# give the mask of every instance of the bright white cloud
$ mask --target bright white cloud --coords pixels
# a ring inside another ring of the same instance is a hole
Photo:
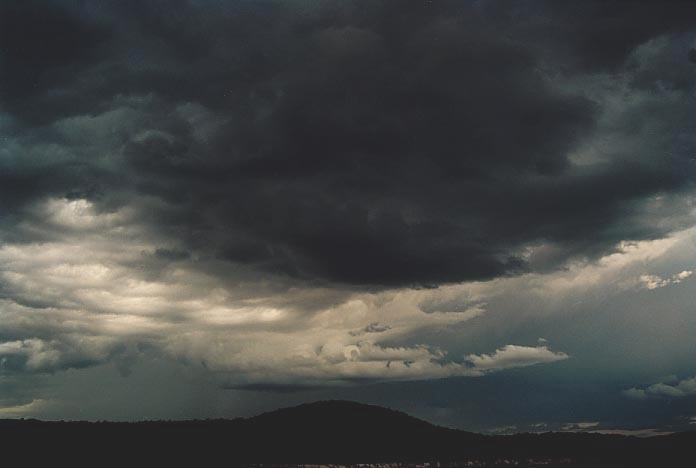
[[[520,367],[544,363],[550,363],[562,360],[568,359],[569,356],[565,353],[552,351],[545,346],[530,347],[526,346],[508,345],[500,349],[496,350],[494,354],[470,355],[466,358],[473,364],[474,368],[482,372],[516,367]]]

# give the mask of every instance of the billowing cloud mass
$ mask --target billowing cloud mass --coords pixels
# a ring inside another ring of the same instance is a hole
[[[8,2],[2,7],[3,115],[2,203],[9,219],[4,238],[34,239],[17,229],[17,219],[29,216],[34,205],[51,198],[88,199],[101,214],[125,208],[184,254],[199,255],[294,280],[370,286],[420,286],[487,278],[562,265],[567,259],[610,252],[618,242],[664,235],[684,221],[683,192],[689,188],[694,171],[689,50],[683,6],[648,3],[625,16],[634,34],[614,38],[613,18],[624,18],[613,2],[594,2],[577,18],[575,8],[522,2],[279,2],[102,2]],[[572,21],[577,32],[553,47],[539,36],[552,37]],[[590,44],[602,38],[606,41],[599,55]],[[28,39],[24,31],[34,28],[40,31]]]
[[[102,363],[112,359],[126,363],[150,346],[169,356],[229,374],[227,385],[247,385],[273,382],[315,384],[371,380],[396,380],[456,376],[472,376],[509,367],[519,367],[566,358],[565,354],[552,352],[545,347],[506,346],[493,356],[473,356],[453,362],[444,351],[421,344],[409,346],[383,345],[424,327],[441,326],[467,321],[485,312],[479,305],[456,311],[424,313],[410,296],[427,295],[427,292],[407,291],[364,295],[297,289],[269,297],[246,290],[257,286],[230,284],[225,264],[215,260],[193,259],[144,240],[148,236],[131,224],[131,213],[126,209],[100,214],[87,200],[52,199],[35,208],[37,220],[28,230],[64,230],[59,239],[37,243],[5,245],[0,251],[2,267],[2,333],[8,338],[0,344],[0,372],[47,372]],[[314,297],[325,301],[327,295],[340,303],[310,305]],[[371,322],[377,316],[390,323]],[[220,267],[220,274],[210,274]]]
[[[513,374],[512,368],[565,369],[599,372],[609,365],[630,393],[663,394],[637,384],[648,380],[644,359],[666,374],[685,371],[690,349],[683,336],[691,331],[689,288],[695,263],[696,87],[696,6],[682,1],[541,1],[205,0],[32,0],[0,3],[0,382],[8,389],[0,398],[0,415],[37,412],[63,397],[57,389],[30,388],[33,380],[114,367],[124,376],[153,359],[205,374],[206,385],[235,390],[357,387],[361,384]],[[674,335],[665,352],[655,340]]]

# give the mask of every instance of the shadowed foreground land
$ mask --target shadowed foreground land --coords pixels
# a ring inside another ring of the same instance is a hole
[[[140,466],[145,463],[160,466],[210,466],[332,464],[344,465],[394,463],[409,466],[436,462],[446,466],[516,466],[612,467],[647,466],[661,468],[692,466],[696,453],[696,432],[640,439],[626,436],[577,433],[522,434],[511,436],[489,436],[439,427],[393,410],[350,402],[330,401],[283,409],[253,417],[228,420],[123,423],[47,422],[32,420],[0,420],[0,448],[4,457],[17,456],[26,464],[61,463],[101,466]]]

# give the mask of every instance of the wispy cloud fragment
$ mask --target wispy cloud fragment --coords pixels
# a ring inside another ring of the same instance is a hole
[[[689,278],[694,272],[690,270],[685,270],[666,278],[656,275],[644,275],[640,276],[639,280],[644,289],[652,290],[666,287],[671,285],[678,284]]]

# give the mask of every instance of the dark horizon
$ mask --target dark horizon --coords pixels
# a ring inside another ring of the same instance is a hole
[[[29,443],[42,445],[45,451],[28,455],[25,460],[34,462],[65,457],[63,452],[69,440],[79,440],[87,449],[71,455],[72,462],[80,464],[93,461],[103,452],[112,451],[115,441],[128,448],[114,453],[108,462],[115,465],[137,457],[140,461],[156,461],[177,466],[223,461],[234,466],[294,466],[298,464],[359,464],[400,463],[408,466],[429,463],[439,466],[521,466],[619,467],[653,466],[657,463],[688,467],[688,455],[696,439],[696,431],[641,439],[631,436],[583,433],[522,434],[499,436],[477,434],[440,427],[390,409],[345,401],[323,401],[274,411],[246,419],[193,421],[111,422],[41,422],[33,420],[0,420],[0,432],[7,443],[7,454],[23,453]]]
[[[422,422],[435,428],[490,437],[511,437],[525,435],[563,434],[575,434],[582,435],[593,434],[634,438],[642,438],[663,437],[676,434],[685,434],[694,433],[696,438],[696,428],[681,431],[652,433],[648,432],[643,434],[617,429],[594,430],[590,427],[586,428],[578,427],[553,430],[546,430],[500,433],[489,433],[463,430],[456,427],[438,424],[432,421],[416,417],[398,409],[389,407],[350,400],[330,400],[312,401],[266,411],[250,416],[238,416],[202,418],[124,420],[84,419],[46,419],[18,417],[14,418],[0,418],[0,426],[4,423],[26,422],[53,425],[57,424],[80,425],[143,425],[171,424],[176,425],[183,424],[230,423],[260,419],[268,417],[272,418],[287,412],[296,412],[300,413],[304,410],[319,409],[323,407],[345,411],[350,411],[356,409],[367,411],[388,412]],[[337,420],[337,426],[341,425],[343,421]]]
[[[565,434],[594,434],[635,438],[662,437],[675,434],[681,434],[696,433],[696,428],[689,428],[683,431],[663,432],[654,433],[649,431],[642,433],[630,430],[624,431],[617,429],[594,430],[590,427],[571,427],[545,430],[498,433],[470,431],[451,426],[443,425],[423,418],[419,418],[398,409],[385,406],[349,400],[316,400],[261,412],[250,416],[239,416],[196,418],[124,420],[92,419],[43,419],[31,417],[0,418],[0,424],[5,423],[23,422],[44,423],[51,425],[55,423],[72,425],[89,424],[130,425],[171,424],[230,423],[272,416],[289,411],[298,411],[308,408],[331,407],[360,408],[391,412],[421,421],[434,427],[465,433],[494,437],[509,437],[522,435]]]

